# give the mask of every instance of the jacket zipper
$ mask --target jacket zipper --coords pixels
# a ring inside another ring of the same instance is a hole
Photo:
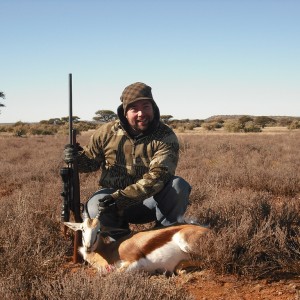
[[[131,153],[133,161],[133,165],[137,164],[136,163],[136,160],[135,155],[136,145],[134,141],[132,145],[132,149]]]

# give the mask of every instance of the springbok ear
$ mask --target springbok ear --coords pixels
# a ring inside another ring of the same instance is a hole
[[[76,223],[68,222],[64,222],[64,226],[65,225],[71,229],[75,231],[82,230],[82,223]]]

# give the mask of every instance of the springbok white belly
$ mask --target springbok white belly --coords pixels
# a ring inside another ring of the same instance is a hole
[[[180,238],[180,233],[176,233],[173,237],[171,241],[156,249],[151,252],[144,257],[130,264],[127,268],[128,271],[140,270],[144,270],[148,272],[162,271],[162,272],[166,271],[173,272],[175,268],[182,260],[186,260],[189,258],[189,254],[185,252],[187,249],[184,241]]]

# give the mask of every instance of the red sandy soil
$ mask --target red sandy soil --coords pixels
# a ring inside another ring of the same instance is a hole
[[[255,300],[259,299],[270,300],[300,300],[300,278],[271,280],[251,280],[239,278],[231,275],[222,276],[214,274],[209,271],[201,271],[188,274],[178,277],[178,280],[182,281],[188,292],[194,296],[196,300],[223,300],[227,299],[234,300]]]

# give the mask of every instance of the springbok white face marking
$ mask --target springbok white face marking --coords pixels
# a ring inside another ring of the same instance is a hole
[[[84,223],[77,223],[65,222],[64,224],[73,230],[81,230],[82,232],[82,247],[84,251],[88,253],[96,250],[97,246],[100,236],[100,223],[98,219],[97,218],[93,219],[86,218],[83,222]]]
[[[83,223],[82,230],[82,241],[83,247],[87,253],[92,252],[96,250],[97,246],[100,236],[100,224],[99,220],[95,218],[96,219],[85,219]]]

